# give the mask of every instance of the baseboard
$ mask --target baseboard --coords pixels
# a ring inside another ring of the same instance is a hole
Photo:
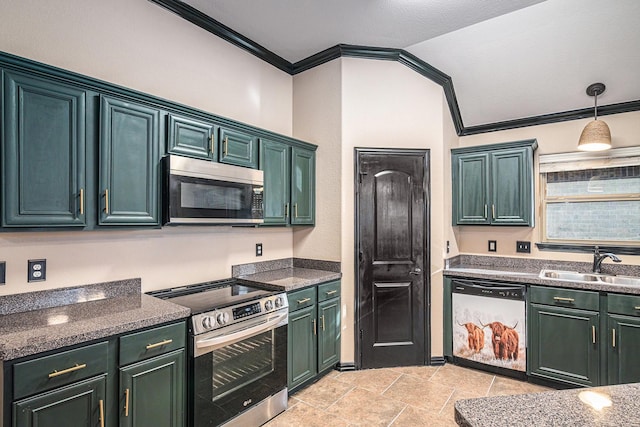
[[[356,369],[355,363],[351,362],[347,363],[338,363],[336,366],[336,370],[340,371],[341,372],[351,371],[355,371]]]
[[[432,355],[430,363],[431,366],[442,366],[446,364],[446,361],[444,356],[437,356],[433,357]]]

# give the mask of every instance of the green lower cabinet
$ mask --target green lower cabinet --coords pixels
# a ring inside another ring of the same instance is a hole
[[[529,375],[576,385],[589,386],[599,386],[599,366],[600,360],[599,339],[599,312],[535,304],[531,304],[528,316],[530,344],[529,349]]]
[[[318,371],[322,372],[334,366],[339,362],[340,354],[340,298],[333,298],[329,300],[318,303],[318,322],[319,326],[318,337]]]
[[[99,207],[99,225],[159,225],[159,170],[160,166],[159,145],[160,111],[144,105],[102,95],[100,111]]]
[[[608,384],[615,384],[640,382],[640,363],[638,363],[638,356],[640,353],[640,317],[636,317],[613,315],[608,315],[608,337],[607,341],[608,373]]]
[[[13,404],[13,427],[94,427],[106,425],[106,420],[100,419],[105,416],[106,375],[97,377],[54,390],[18,401]]]
[[[316,306],[314,305],[290,313],[288,327],[288,386],[291,391],[308,380],[316,376],[317,372],[317,339]]]
[[[46,79],[7,70],[4,76],[3,126],[0,138],[3,142],[2,171],[2,227],[84,227],[86,223],[85,207],[86,185],[85,181],[86,117],[86,94],[84,90]]]
[[[133,427],[181,427],[185,425],[185,389],[184,383],[185,357],[184,350],[179,350],[152,358],[135,364],[120,368],[120,401],[119,410],[120,426]]]

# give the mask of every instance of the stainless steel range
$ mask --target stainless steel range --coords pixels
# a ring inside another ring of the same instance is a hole
[[[158,291],[148,292],[153,296],[167,300],[192,310],[190,329],[189,397],[188,424],[193,427],[216,426],[259,426],[287,408],[287,347],[288,303],[285,293],[257,288],[234,279],[229,279]]]

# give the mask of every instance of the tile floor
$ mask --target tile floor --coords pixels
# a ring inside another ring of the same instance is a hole
[[[397,427],[420,426],[440,427],[457,425],[454,420],[454,402],[459,399],[487,396],[529,393],[549,390],[548,388],[450,364],[438,367],[434,366],[389,368],[343,372],[332,371],[317,382],[299,391],[290,397],[288,410],[278,416],[264,426],[271,427],[286,427],[295,426],[306,427],[389,426]]]

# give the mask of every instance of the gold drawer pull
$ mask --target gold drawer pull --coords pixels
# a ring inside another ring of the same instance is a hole
[[[311,301],[311,298],[305,298],[301,300],[297,300],[297,303],[300,304],[301,304]]]
[[[563,302],[574,302],[574,300],[573,298],[561,297],[556,297],[558,296],[552,298],[556,301]]]
[[[640,310],[640,306],[635,306],[634,309],[636,310]]]
[[[330,290],[332,291],[328,291],[327,290],[326,295],[332,295],[338,292],[336,291],[338,290]]]
[[[130,390],[128,387],[125,391],[125,408],[124,406],[125,413],[125,417],[128,417],[129,415],[129,404]]]
[[[66,374],[86,368],[88,366],[85,364],[76,364],[75,366],[59,371],[56,370],[48,375],[48,378],[54,378],[58,376]]]
[[[99,402],[100,423],[100,426],[103,427],[105,426],[104,417],[104,400],[100,399]]]
[[[166,345],[170,344],[174,341],[171,339],[167,339],[160,342],[152,344],[148,344],[146,347],[147,351],[148,350]]]

